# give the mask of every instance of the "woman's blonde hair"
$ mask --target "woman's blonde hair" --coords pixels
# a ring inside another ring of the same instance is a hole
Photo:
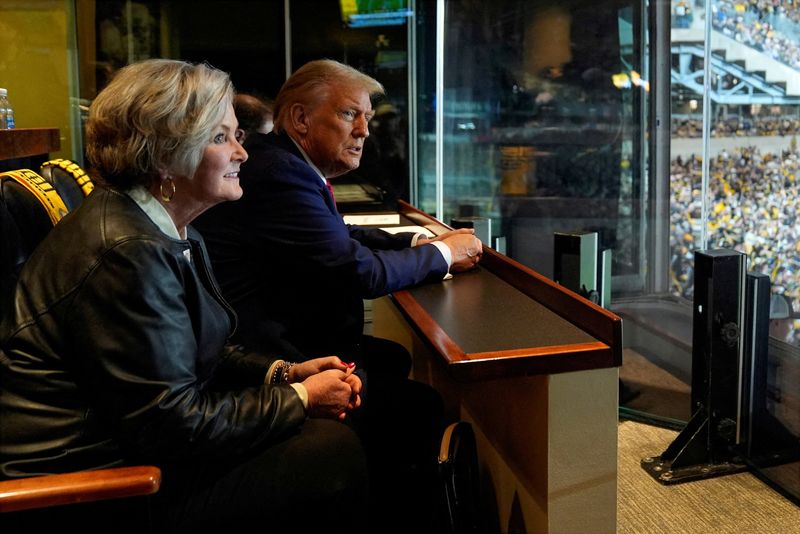
[[[233,97],[233,87],[228,74],[204,64],[194,64],[170,59],[152,59],[129,65],[118,71],[108,86],[100,92],[90,107],[86,131],[86,149],[89,162],[101,179],[113,187],[125,190],[139,184],[148,187],[161,171],[182,176],[193,176],[201,160],[205,146],[210,142],[213,129],[221,121]]]
[[[280,133],[286,129],[290,121],[289,115],[291,106],[295,103],[311,106],[323,99],[329,91],[338,86],[359,87],[365,90],[372,96],[383,95],[385,91],[381,83],[369,76],[351,67],[333,60],[323,59],[309,62],[302,66],[289,77],[281,88],[275,100],[273,111],[275,118],[273,132]]]

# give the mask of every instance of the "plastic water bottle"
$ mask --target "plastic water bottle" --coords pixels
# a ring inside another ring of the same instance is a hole
[[[7,125],[7,119],[6,121],[7,111],[7,90],[4,88],[0,88],[0,130],[6,129]]]
[[[0,129],[15,129],[15,121],[13,109],[9,102],[7,89],[3,88],[0,88]]]

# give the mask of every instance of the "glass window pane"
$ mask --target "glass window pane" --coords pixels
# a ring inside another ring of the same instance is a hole
[[[711,7],[712,76],[710,93],[709,150],[708,224],[708,246],[738,250],[747,254],[749,271],[768,275],[771,282],[769,340],[766,361],[756,366],[753,408],[753,431],[750,446],[751,460],[762,469],[767,479],[775,481],[789,494],[800,497],[799,459],[800,415],[798,376],[800,372],[800,331],[797,319],[800,308],[800,249],[798,245],[798,182],[800,164],[796,139],[800,107],[800,8],[796,2],[733,2],[729,0],[712,0]]]
[[[491,217],[495,236],[504,236],[511,256],[548,276],[553,274],[553,232],[562,231],[596,230],[602,234],[603,245],[614,250],[614,275],[639,275],[642,266],[641,215],[643,137],[640,123],[643,96],[649,89],[642,73],[639,2],[603,2],[593,5],[545,0],[534,2],[507,0],[488,3],[447,2],[444,27],[443,152],[445,221],[464,214]],[[420,74],[420,149],[419,186],[421,207],[435,211],[435,81],[429,69]],[[435,34],[429,22],[423,57],[430,58]]]

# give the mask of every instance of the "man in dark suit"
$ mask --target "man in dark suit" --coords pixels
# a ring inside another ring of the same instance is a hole
[[[483,246],[470,230],[457,230],[432,239],[410,233],[394,235],[380,230],[345,225],[335,205],[328,181],[358,167],[372,112],[371,96],[384,92],[380,83],[352,68],[328,59],[305,64],[288,79],[275,99],[273,133],[247,132],[245,146],[250,158],[239,174],[243,195],[239,201],[221,204],[207,211],[193,223],[204,236],[224,296],[234,306],[239,318],[236,340],[252,347],[273,346],[275,336],[282,340],[289,359],[300,360],[293,346],[307,357],[334,354],[367,370],[364,386],[364,418],[354,422],[364,443],[370,468],[373,517],[390,521],[402,530],[429,530],[435,500],[435,456],[442,427],[442,400],[430,387],[408,380],[410,355],[398,344],[364,335],[363,299],[378,297],[414,284],[441,281],[448,273],[470,269],[479,261]],[[415,515],[423,517],[419,523],[409,522]]]
[[[265,335],[277,335],[309,356],[333,354],[375,370],[408,374],[410,361],[397,353],[397,348],[363,334],[364,322],[363,300],[382,296],[396,290],[423,282],[440,281],[448,273],[469,269],[481,258],[481,242],[468,230],[455,231],[431,240],[411,233],[393,235],[378,229],[344,225],[326,181],[358,167],[372,112],[371,97],[384,91],[377,81],[347,66],[327,59],[306,64],[287,80],[274,103],[275,127],[272,134],[248,133],[245,144],[250,158],[239,174],[244,195],[240,201],[222,204],[201,215],[194,225],[204,235],[223,293],[239,314],[238,339],[247,344],[262,343]]]

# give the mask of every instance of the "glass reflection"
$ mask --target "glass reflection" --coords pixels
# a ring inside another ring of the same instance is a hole
[[[640,242],[643,143],[639,118],[643,95],[649,88],[641,73],[638,2],[606,1],[601,3],[505,0],[496,2],[447,2],[445,37],[444,138],[444,219],[473,215],[493,218],[493,235],[506,237],[507,254],[550,277],[553,271],[553,232],[587,230],[601,232],[604,247],[613,248],[614,275],[639,274],[643,260]],[[437,103],[430,78],[421,90],[419,192],[422,209],[435,212],[434,113]]]

